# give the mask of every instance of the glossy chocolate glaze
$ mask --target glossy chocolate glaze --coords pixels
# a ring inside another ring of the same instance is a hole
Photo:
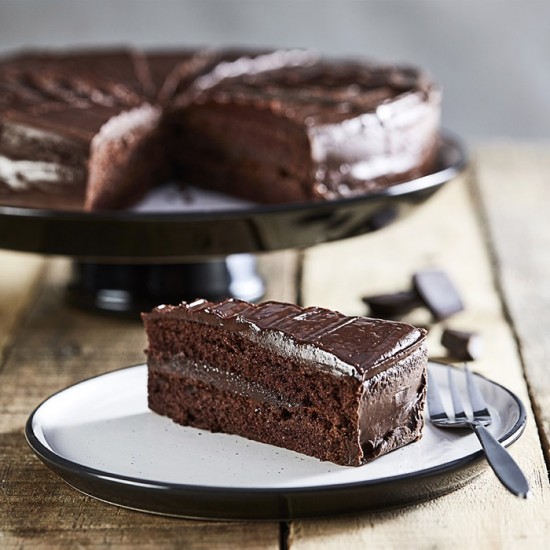
[[[229,100],[240,102],[257,102],[308,124],[338,122],[368,112],[376,112],[381,119],[390,118],[407,106],[394,100],[417,94],[419,100],[426,100],[432,95],[438,95],[438,89],[417,69],[409,67],[387,66],[354,61],[331,62],[319,58],[310,52],[286,52],[286,56],[280,59],[274,54],[268,54],[254,58],[241,58],[238,62],[228,63],[225,71],[214,70],[196,80],[187,92],[200,101],[205,99],[205,95],[221,102]]]
[[[257,305],[235,299],[230,299],[220,303],[198,300],[190,304],[184,303],[178,306],[159,306],[146,317],[166,316],[221,326],[226,329],[245,332],[252,340],[257,340],[260,335],[264,335],[262,341],[277,347],[280,352],[291,354],[300,354],[329,368],[336,374],[347,374],[363,380],[387,368],[387,363],[396,360],[400,354],[420,345],[425,338],[426,331],[407,324],[363,317],[349,317],[334,311],[316,307],[304,308],[291,304],[271,301]],[[323,354],[314,353],[320,350]]]
[[[63,187],[76,178],[66,175],[86,171],[94,162],[92,141],[105,125],[126,111],[148,104],[161,108],[164,114],[157,123],[162,125],[180,120],[177,114],[191,107],[199,109],[214,105],[219,109],[251,109],[250,113],[263,111],[273,114],[273,123],[284,118],[307,137],[308,149],[302,154],[306,172],[298,186],[310,188],[304,193],[303,188],[293,199],[287,194],[266,198],[269,202],[310,199],[327,199],[378,190],[401,179],[421,175],[432,167],[439,123],[440,92],[421,72],[413,68],[381,66],[361,61],[322,60],[316,53],[299,50],[264,52],[196,50],[153,52],[120,49],[69,53],[30,52],[0,60],[0,192],[25,192],[38,189],[55,191],[56,180]],[[58,169],[50,167],[42,180],[39,175],[41,166],[32,165],[26,179],[27,165],[13,165],[14,160],[36,161],[35,150],[46,148],[27,136],[35,128],[50,135],[45,140]],[[88,150],[89,157],[73,162],[60,161],[69,140]],[[19,158],[13,157],[13,146],[2,127],[9,127],[9,135],[18,134]],[[118,160],[114,151],[113,162],[121,162],[121,174],[129,154]],[[174,138],[152,126],[151,133],[166,135],[167,143]],[[104,183],[108,195],[117,182],[109,180]],[[101,207],[109,208],[108,202],[100,200]],[[19,172],[19,180],[8,175]],[[179,163],[176,158],[164,162]]]

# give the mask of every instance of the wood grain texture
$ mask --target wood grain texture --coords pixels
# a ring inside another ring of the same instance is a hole
[[[429,267],[438,267],[447,272],[461,291],[467,309],[443,323],[433,323],[426,311],[416,310],[406,320],[430,326],[429,343],[430,356],[439,358],[443,353],[439,340],[443,326],[481,332],[485,346],[484,355],[472,365],[474,369],[507,386],[520,396],[528,408],[528,425],[522,438],[511,447],[511,451],[528,476],[535,496],[526,502],[508,494],[489,470],[466,487],[431,502],[391,511],[368,514],[345,520],[294,522],[291,531],[292,548],[298,550],[318,548],[321,541],[328,547],[352,549],[365,547],[460,548],[544,547],[550,530],[550,518],[547,513],[550,497],[548,478],[514,335],[502,308],[478,215],[470,178],[464,177],[448,186],[409,218],[376,234],[318,247],[305,254],[303,300],[308,304],[322,305],[351,314],[368,313],[360,298],[365,295],[404,290],[410,287],[411,273]]]
[[[493,257],[505,303],[516,333],[534,408],[539,422],[547,464],[550,464],[550,196],[550,146],[522,146],[501,144],[483,147],[476,158],[475,180],[485,216],[486,228],[492,244]]]
[[[41,256],[5,251],[0,251],[0,362],[5,349],[13,340],[20,320],[34,294],[36,284],[40,277],[44,264],[44,260]]]
[[[40,287],[2,370],[0,378],[0,548],[7,549],[29,546],[36,548],[213,548],[279,548],[279,526],[277,522],[246,523],[203,522],[164,518],[114,507],[80,494],[60,480],[36,459],[26,444],[23,434],[24,423],[33,409],[46,397],[71,384],[94,375],[144,361],[145,336],[140,322],[90,314],[65,305],[63,295],[69,272],[69,263],[63,260],[48,261]],[[292,299],[294,281],[293,266],[295,255],[290,252],[260,258],[260,268],[274,275],[274,282],[269,285],[266,298]],[[17,296],[26,292],[26,281],[14,277],[9,284],[15,287]],[[3,306],[10,306],[10,293],[3,293]]]

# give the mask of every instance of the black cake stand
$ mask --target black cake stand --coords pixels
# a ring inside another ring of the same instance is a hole
[[[165,192],[163,207],[157,207],[154,201],[132,210],[96,213],[51,209],[37,209],[0,206],[0,248],[50,255],[65,255],[73,258],[73,276],[68,286],[68,298],[72,303],[98,311],[126,314],[147,310],[160,303],[175,303],[200,297],[214,300],[232,296],[249,300],[260,299],[264,289],[263,281],[256,272],[253,254],[291,248],[302,248],[376,231],[403,217],[425,201],[460,172],[466,164],[465,150],[459,139],[445,132],[440,142],[437,169],[431,174],[393,186],[381,192],[325,202],[306,202],[272,206],[227,202],[219,203],[171,200],[170,189]]]

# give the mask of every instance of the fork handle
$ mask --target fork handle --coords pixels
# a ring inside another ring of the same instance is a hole
[[[485,426],[479,423],[472,423],[472,427],[482,446],[488,461],[497,477],[508,490],[517,496],[524,498],[530,497],[531,493],[527,479],[517,464],[509,453],[491,433],[487,430]]]

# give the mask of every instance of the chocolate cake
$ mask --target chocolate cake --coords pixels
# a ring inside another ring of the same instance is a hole
[[[216,432],[223,432],[286,448],[341,465],[357,466],[421,438],[426,385],[426,364],[425,331],[406,324],[363,317],[348,317],[336,312],[314,307],[302,308],[288,303],[268,302],[258,305],[232,299],[217,303],[200,300],[175,306],[159,306],[143,317],[148,339],[148,403],[152,410],[181,424]]]
[[[409,67],[379,65],[364,61],[326,60],[311,52],[298,50],[261,52],[191,50],[168,52],[121,50],[66,53],[25,53],[0,60],[0,204],[42,207],[60,203],[63,208],[109,209],[123,208],[137,201],[152,187],[172,179],[215,189],[254,201],[272,203],[331,199],[380,190],[394,183],[425,174],[433,168],[437,149],[440,108],[440,90],[419,70]]]

